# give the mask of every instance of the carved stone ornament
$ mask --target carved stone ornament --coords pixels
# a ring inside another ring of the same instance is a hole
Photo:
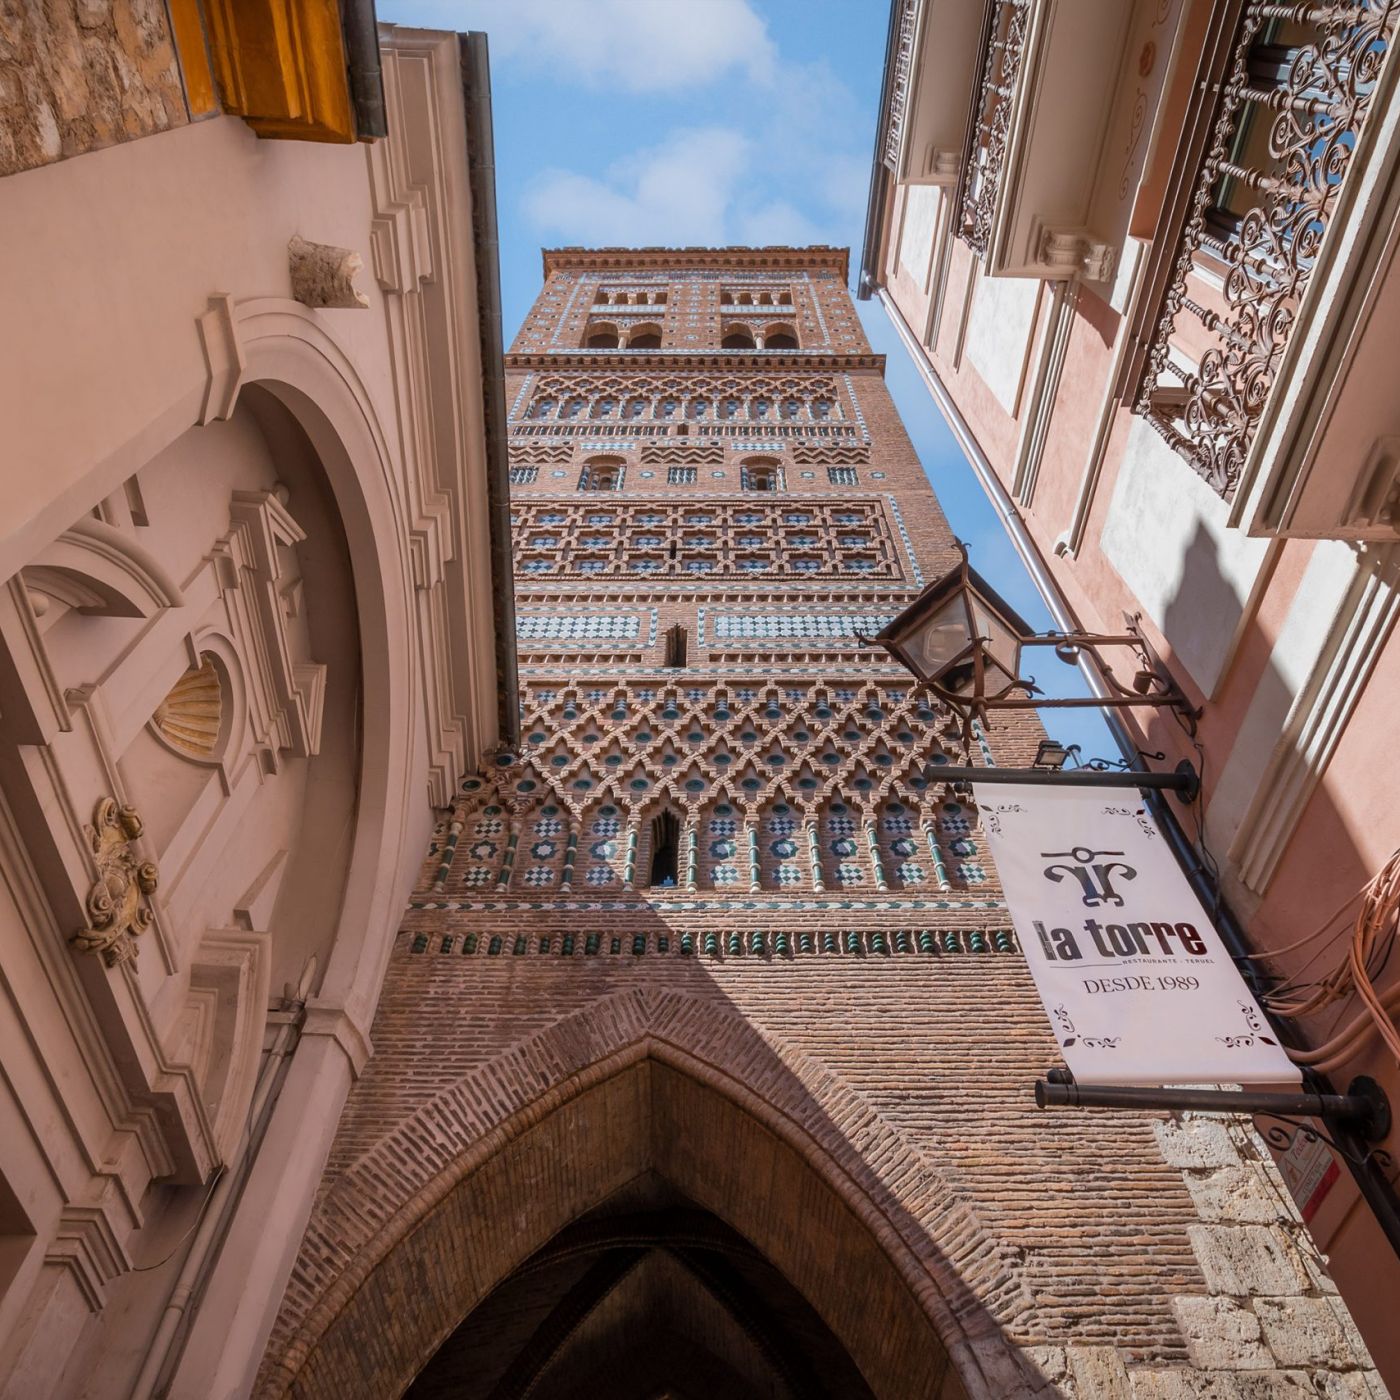
[[[144,898],[158,887],[158,871],[154,862],[140,860],[130,844],[142,833],[143,823],[133,806],[119,806],[113,798],[102,798],[96,806],[92,825],[85,828],[93,849],[98,875],[88,894],[86,904],[89,926],[75,933],[70,941],[82,952],[101,953],[108,968],[135,958],[140,953],[136,938],[150,926],[153,916]]]
[[[368,298],[354,287],[354,279],[364,265],[360,254],[350,249],[310,242],[295,235],[288,244],[293,297],[299,302],[312,308],[368,308]]]

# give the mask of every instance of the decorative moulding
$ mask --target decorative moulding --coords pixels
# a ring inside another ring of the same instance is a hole
[[[272,492],[233,492],[231,515],[233,528],[229,542],[240,573],[245,570],[254,576],[247,580],[250,611],[263,635],[258,680],[264,699],[264,718],[280,726],[283,735],[276,746],[289,748],[299,757],[310,757],[319,749],[325,681],[323,664],[292,661],[294,647],[288,632],[283,603],[284,578],[279,546],[295,545],[305,539],[305,533]]]
[[[122,530],[93,518],[82,518],[41,551],[23,570],[25,585],[34,592],[46,594],[86,614],[113,617],[147,618],[183,603],[183,593],[156,558]]]
[[[208,309],[196,319],[206,366],[207,376],[204,396],[197,422],[201,426],[231,417],[246,370],[246,361],[232,295],[221,293],[210,296]]]
[[[130,1270],[132,1262],[106,1211],[98,1206],[69,1205],[64,1210],[46,1254],[46,1262],[70,1270],[90,1311],[99,1313],[105,1301],[105,1286]]]
[[[1112,278],[1115,264],[1115,251],[1111,245],[1095,239],[1084,230],[1062,230],[1047,228],[1037,223],[1032,236],[1037,260],[1051,277],[1079,277],[1092,282],[1107,282]]]
[[[85,902],[90,925],[72,935],[71,943],[82,952],[100,953],[108,967],[114,967],[139,955],[138,936],[151,926],[153,916],[146,898],[157,889],[158,871],[154,862],[142,861],[132,845],[144,829],[138,813],[132,806],[119,806],[116,800],[107,796],[97,803],[92,824],[85,828],[95,859],[97,875]]]
[[[1388,532],[1400,536],[1400,437],[1385,435],[1374,440],[1365,467],[1358,477],[1344,514],[1343,525],[1361,534]]]
[[[1392,548],[1361,551],[1353,583],[1330,628],[1329,643],[1290,711],[1272,759],[1259,781],[1256,798],[1242,821],[1229,853],[1245,886],[1257,893],[1265,892],[1301,819],[1321,780],[1400,616],[1400,552]]]
[[[152,728],[163,743],[181,756],[203,762],[215,761],[219,749],[224,717],[223,690],[220,676],[211,657],[201,656],[198,665],[187,670],[157,707],[151,721]]]
[[[194,1068],[220,1160],[232,1161],[245,1125],[261,1059],[271,976],[271,933],[231,928],[208,930],[202,940],[190,973],[191,1040],[188,1054]]]

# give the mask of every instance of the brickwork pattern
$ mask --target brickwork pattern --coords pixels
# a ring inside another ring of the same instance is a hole
[[[393,1394],[465,1315],[542,1242],[640,1173],[653,1172],[743,1233],[826,1318],[878,1395],[901,1396],[1215,1398],[1382,1393],[1261,1144],[1219,1122],[1035,1111],[1029,1085],[1056,1057],[968,797],[937,780],[940,765],[962,760],[952,717],[916,693],[905,673],[860,641],[956,561],[953,539],[861,335],[831,251],[769,250],[547,253],[545,287],[508,360],[511,388],[515,500],[523,748],[466,777],[436,831],[397,941],[373,1033],[376,1053],[350,1097],[268,1353],[261,1393],[337,1397],[366,1376]],[[792,312],[802,349],[753,353],[747,369],[719,346],[725,319]],[[977,736],[977,761],[1027,765],[1042,731],[1023,713]],[[580,352],[590,321],[662,323],[660,350]],[[781,468],[772,490],[745,490],[753,459]],[[794,368],[803,355],[835,357],[817,371]],[[678,344],[701,362],[667,369]],[[601,463],[614,487],[586,489]]]

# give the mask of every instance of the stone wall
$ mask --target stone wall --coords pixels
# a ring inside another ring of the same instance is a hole
[[[162,0],[8,0],[0,6],[0,177],[186,123],[189,119],[170,20]]]

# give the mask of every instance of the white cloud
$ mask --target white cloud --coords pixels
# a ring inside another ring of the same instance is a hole
[[[434,8],[442,23],[461,29],[485,30],[494,60],[524,58],[555,75],[591,89],[651,93],[706,85],[737,71],[761,82],[771,76],[775,53],[764,22],[745,0],[521,0],[444,0]]]
[[[595,121],[602,161],[574,153],[550,166],[547,157],[529,180],[520,207],[530,234],[559,245],[846,243],[858,236],[869,173],[870,116],[826,60],[795,62],[782,58],[752,0],[416,0],[415,20],[484,29],[491,40],[493,66],[511,82],[538,80],[545,102],[553,84],[561,114],[582,101],[612,103]],[[618,120],[633,105],[656,116],[656,99],[675,92],[687,125],[643,131],[637,150],[616,160]],[[600,95],[584,98],[563,92],[563,84]],[[417,6],[432,6],[431,21]]]
[[[736,186],[749,164],[750,144],[742,134],[730,128],[712,127],[673,132],[664,143],[613,164],[602,179],[562,170],[546,170],[531,182],[524,199],[524,214],[541,235],[563,243],[592,245],[705,244],[726,242],[729,209]]]
[[[794,205],[783,199],[775,199],[757,206],[736,211],[731,231],[733,243],[753,246],[776,245],[805,245],[829,242],[831,235],[812,221]]]

